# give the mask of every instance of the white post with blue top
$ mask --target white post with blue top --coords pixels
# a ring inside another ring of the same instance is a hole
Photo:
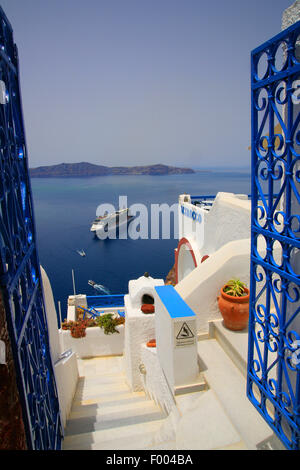
[[[176,391],[185,387],[194,386],[199,382],[199,374],[197,344],[196,315],[177,292],[172,285],[155,287],[156,295],[155,301],[156,309],[155,317],[156,343],[158,358],[166,379],[173,394],[176,394]]]

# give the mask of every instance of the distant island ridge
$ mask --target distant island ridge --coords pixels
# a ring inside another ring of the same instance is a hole
[[[195,169],[176,167],[160,164],[144,166],[138,166],[126,167],[128,166],[109,167],[101,165],[93,164],[86,162],[81,162],[79,163],[64,163],[47,166],[42,166],[30,169],[30,176],[33,177],[87,177],[98,176],[121,175],[163,175],[186,174],[196,173]]]

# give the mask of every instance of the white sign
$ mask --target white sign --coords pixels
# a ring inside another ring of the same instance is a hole
[[[180,347],[189,346],[195,344],[196,340],[195,322],[193,321],[189,321],[184,322],[174,322],[174,333],[175,347]]]

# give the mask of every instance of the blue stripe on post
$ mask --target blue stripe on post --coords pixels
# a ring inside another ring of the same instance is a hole
[[[177,292],[172,285],[168,285],[164,286],[160,286],[154,287],[161,300],[168,312],[171,318],[191,317],[196,316],[192,309],[191,309]]]

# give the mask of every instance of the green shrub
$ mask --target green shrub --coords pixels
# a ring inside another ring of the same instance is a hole
[[[116,319],[112,313],[107,313],[109,314],[100,315],[96,320],[98,326],[103,329],[106,335],[116,333],[120,334],[118,333],[120,332],[116,329],[116,325],[123,324],[125,320],[124,318],[116,317]]]

